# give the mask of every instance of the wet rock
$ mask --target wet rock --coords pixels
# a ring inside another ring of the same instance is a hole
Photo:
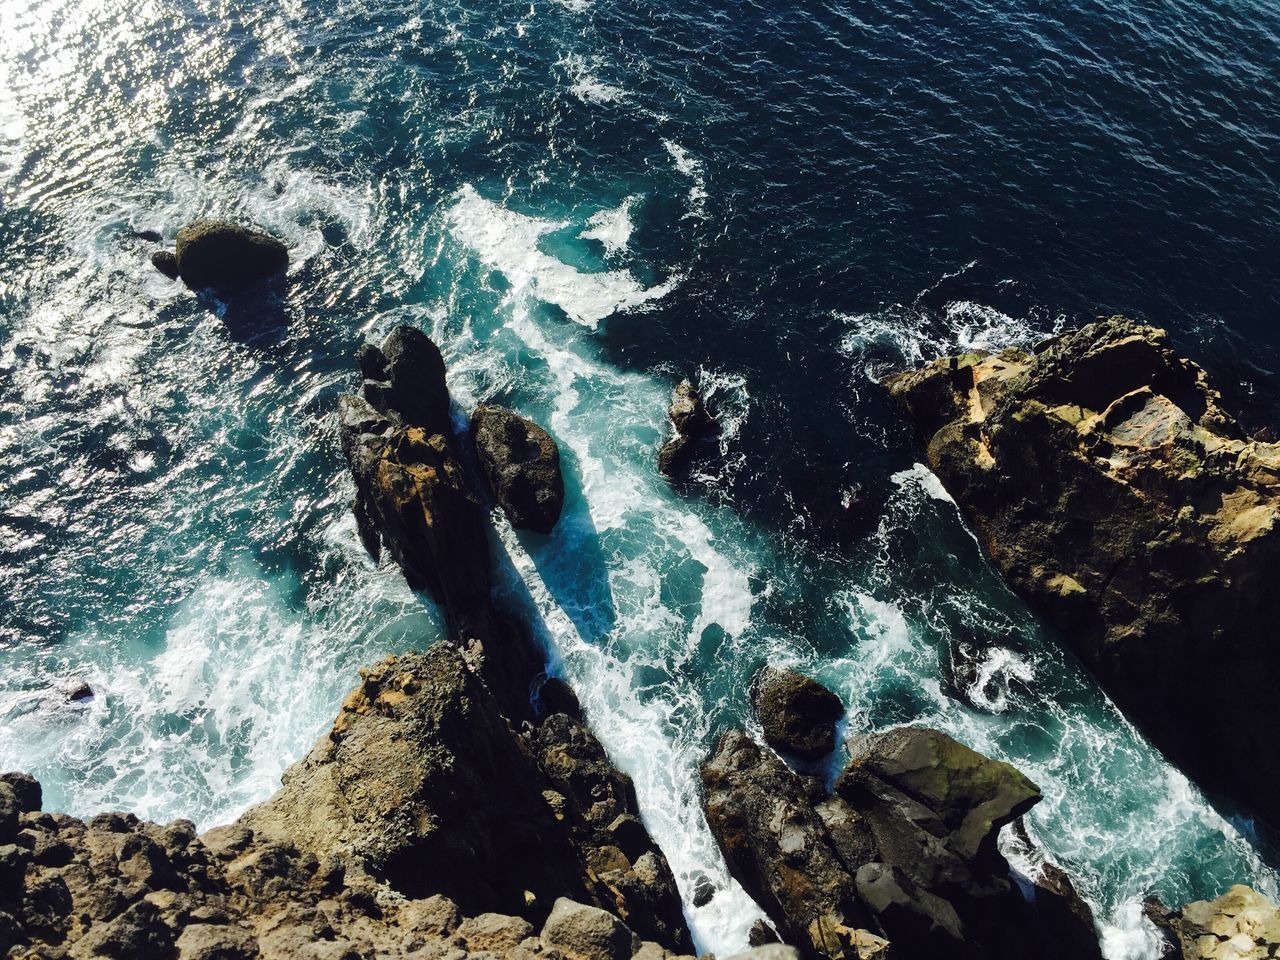
[[[67,695],[67,699],[73,703],[82,703],[92,699],[94,696],[94,692],[91,686],[86,683],[79,683],[70,690]]]
[[[288,250],[285,244],[270,235],[225,221],[205,219],[193,222],[179,230],[176,237],[175,258],[179,276],[192,289],[210,288],[220,295],[231,295],[241,292],[283,272],[288,267]]]
[[[835,745],[836,724],[844,715],[843,705],[836,695],[812,679],[792,671],[765,667],[756,678],[753,689],[754,706],[767,743],[777,750],[807,760],[816,760],[832,752]]]
[[[883,804],[898,808],[908,820],[907,807],[921,806],[929,812],[929,819],[946,852],[963,861],[998,871],[1005,864],[996,847],[999,829],[1024,814],[1042,798],[1039,789],[1017,769],[1008,764],[987,758],[943,733],[927,728],[901,727],[859,738],[852,743],[852,760],[837,783],[836,792],[856,807],[860,798],[872,794]]]
[[[569,960],[627,960],[640,948],[640,941],[619,919],[606,911],[561,897],[556,902],[541,931],[541,940],[548,946],[560,952]]]
[[[715,886],[710,879],[703,874],[699,874],[694,881],[692,901],[695,907],[703,907],[710,903],[716,892]]]
[[[1267,898],[1245,885],[1235,885],[1215,900],[1193,902],[1169,917],[1169,923],[1176,935],[1185,960],[1262,960],[1280,955],[1280,910]]]
[[[564,681],[556,677],[546,677],[538,689],[538,704],[540,708],[540,718],[558,713],[562,713],[578,720],[582,719],[581,706],[573,689]]]
[[[714,439],[718,433],[718,426],[709,413],[700,394],[690,381],[684,380],[675,388],[668,415],[676,434],[660,448],[658,460],[659,470],[670,479],[679,480],[687,478],[698,461],[716,453]]]
[[[1271,821],[1280,823],[1280,741],[1270,735],[1269,701],[1280,679],[1280,654],[1270,627],[1280,616],[1280,594],[1266,586],[1280,559],[1280,445],[1252,440],[1226,410],[1203,370],[1177,354],[1164,331],[1116,317],[1099,320],[1028,353],[1015,350],[953,357],[889,379],[889,388],[927,440],[929,463],[961,508],[993,563],[1013,587],[1057,627],[1115,700],[1170,758],[1210,790],[1222,791]],[[1202,710],[1205,691],[1233,691],[1216,710]]]
[[[749,946],[756,947],[780,942],[776,931],[763,920],[757,920],[750,929],[748,936]]]
[[[1078,892],[1069,874],[1052,862],[1045,862],[1035,882],[1035,907],[1041,923],[1053,937],[1066,945],[1073,955],[1083,957],[1096,956],[1097,938],[1094,918],[1091,908]]]
[[[133,236],[137,239],[145,242],[158,243],[162,241],[162,235],[157,231],[149,229],[133,230]]]
[[[494,498],[515,527],[544,534],[550,533],[559,518],[564,503],[564,487],[558,447],[549,434],[534,422],[501,407],[483,405],[476,408],[471,419],[471,432],[482,468]]]
[[[178,262],[174,253],[166,250],[157,250],[151,254],[150,261],[154,268],[171,280],[178,280],[180,275]]]

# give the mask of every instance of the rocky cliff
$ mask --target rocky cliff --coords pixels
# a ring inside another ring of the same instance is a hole
[[[1025,351],[960,355],[890,378],[888,386],[927,440],[929,463],[960,506],[992,561],[1009,583],[1056,626],[1113,697],[1165,753],[1208,789],[1228,795],[1274,824],[1280,823],[1280,743],[1269,724],[1271,694],[1280,679],[1280,650],[1274,626],[1280,621],[1280,593],[1272,586],[1280,558],[1280,446],[1250,438],[1226,409],[1202,368],[1177,354],[1164,331],[1113,316]]]

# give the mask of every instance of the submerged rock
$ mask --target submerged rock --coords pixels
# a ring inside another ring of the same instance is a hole
[[[965,354],[890,378],[889,387],[927,439],[929,462],[968,518],[991,560],[1012,586],[1057,627],[1115,700],[1170,757],[1207,788],[1228,794],[1273,822],[1280,823],[1280,740],[1271,735],[1270,702],[1280,679],[1280,651],[1271,627],[1280,617],[1280,594],[1268,585],[1280,561],[1280,445],[1250,439],[1225,409],[1203,370],[1175,353],[1165,332],[1114,316],[1044,343],[1033,353]]]
[[[493,496],[514,527],[544,534],[550,533],[560,516],[565,494],[558,447],[553,438],[534,422],[502,407],[481,404],[471,417],[471,431],[481,465]]]
[[[219,296],[238,293],[284,271],[288,265],[288,249],[283,242],[267,234],[225,221],[206,219],[194,221],[177,232],[174,256],[179,276],[192,289],[212,288]]]
[[[718,434],[718,426],[708,411],[701,395],[690,381],[684,379],[674,390],[668,414],[676,435],[663,445],[659,452],[658,463],[660,472],[674,480],[686,479],[698,459],[712,455],[715,451],[713,441]]]
[[[793,671],[766,667],[756,678],[753,690],[754,707],[767,743],[775,749],[806,760],[816,760],[832,752],[835,746],[836,725],[845,713],[839,697],[817,682]]]

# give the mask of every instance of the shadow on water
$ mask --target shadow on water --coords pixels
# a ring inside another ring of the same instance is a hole
[[[565,507],[553,532],[545,536],[528,532],[519,532],[520,541],[528,552],[550,596],[565,612],[584,641],[593,646],[599,645],[616,626],[616,611],[601,542],[582,489],[582,479],[576,460],[563,446],[561,464],[566,490]]]
[[[236,342],[257,346],[278,344],[286,338],[289,324],[287,305],[288,279],[282,274],[263,282],[244,292],[223,300],[214,300],[206,290],[198,294],[202,303],[209,303],[220,316],[229,336]]]

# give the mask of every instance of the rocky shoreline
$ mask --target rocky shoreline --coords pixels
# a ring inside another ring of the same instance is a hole
[[[1117,703],[1171,759],[1210,792],[1227,796],[1274,826],[1280,823],[1280,742],[1272,733],[1270,701],[1280,678],[1280,650],[1273,629],[1280,616],[1280,594],[1270,584],[1280,563],[1280,445],[1251,438],[1226,410],[1203,369],[1176,354],[1165,331],[1113,316],[1041,344],[1035,350],[961,355],[889,378],[888,385],[926,441],[930,465],[959,505],[991,560],[1010,585],[1053,624]]]
[[[359,535],[374,558],[387,554],[441,609],[447,639],[365,669],[328,733],[284,775],[280,791],[230,824],[199,834],[187,820],[161,826],[115,812],[83,820],[42,810],[40,785],[26,774],[0,774],[0,952],[15,958],[159,958],[163,960],[418,958],[425,960],[667,960],[694,952],[671,867],[644,827],[632,785],[589,729],[571,689],[546,673],[548,659],[527,622],[496,599],[489,503],[535,535],[553,529],[565,499],[555,439],[519,413],[487,405],[456,431],[441,351],[418,329],[406,326],[360,352],[361,390],[339,400],[340,443],[355,482]],[[1273,768],[1252,786],[1246,779],[1269,754],[1259,711],[1277,663],[1254,618],[1273,613],[1259,581],[1276,550],[1273,519],[1280,450],[1244,436],[1198,368],[1174,354],[1162,332],[1114,318],[1024,353],[972,354],[897,376],[889,386],[928,439],[930,459],[1008,580],[1051,619],[1158,742],[1207,781],[1271,813]],[[929,728],[901,727],[853,738],[843,770],[830,782],[818,772],[836,747],[840,700],[808,677],[768,668],[751,693],[766,745],[741,730],[725,731],[702,766],[703,810],[733,875],[770,917],[751,933],[758,960],[1088,959],[1101,956],[1093,917],[1067,872],[1050,862],[1032,879],[1012,872],[997,839],[1040,800],[1040,790],[1019,771]],[[1172,959],[1280,956],[1280,910],[1254,891],[1239,887],[1173,912],[1149,905]],[[203,223],[156,265],[193,285],[243,290],[287,263],[260,235]],[[669,413],[676,435],[664,448],[660,469],[678,480],[716,428],[692,385],[680,385]],[[1249,691],[1250,698],[1220,697],[1212,720],[1193,695],[1206,687]],[[1202,736],[1183,739],[1193,717]],[[1205,755],[1215,736],[1223,757]]]

